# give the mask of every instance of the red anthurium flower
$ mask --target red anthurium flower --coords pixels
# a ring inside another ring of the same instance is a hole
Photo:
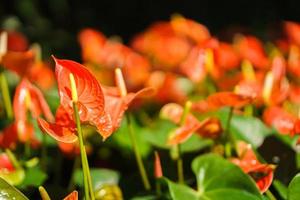
[[[74,191],[71,193],[62,200],[78,200],[78,192],[76,191]]]
[[[278,130],[281,134],[290,134],[292,131],[294,127],[294,125],[297,119],[295,116],[289,113],[282,108],[277,106],[271,106],[273,107],[269,107],[264,111],[263,116],[263,121],[269,126],[271,126]]]
[[[19,133],[24,133],[27,121],[27,111],[29,110],[33,118],[36,118],[43,114],[49,121],[53,121],[54,119],[49,107],[40,90],[29,82],[29,81],[25,79],[24,78],[18,86],[17,86],[13,102],[13,107],[15,115],[15,121]]]
[[[127,91],[125,83],[120,69],[119,68],[115,70],[116,76],[116,83],[117,87],[108,87],[104,88],[105,106],[105,110],[109,115],[112,121],[112,125],[113,131],[117,129],[119,127],[125,111],[129,108],[128,107],[134,99],[141,97],[148,97],[154,94],[154,89],[150,87],[145,88],[135,93],[127,93]]]
[[[256,38],[253,36],[238,36],[235,42],[235,46],[237,50],[242,58],[250,61],[254,66],[255,67],[259,69],[267,69],[269,64],[269,61],[264,51],[262,43]]]
[[[238,158],[232,158],[231,161],[232,162],[240,167],[242,170],[253,178],[259,190],[263,193],[267,191],[271,184],[273,179],[273,175],[274,167],[273,165],[265,164],[260,163],[251,147],[251,145],[240,141],[237,145],[238,154]]]
[[[0,156],[0,171],[10,172],[15,170],[15,168],[9,158],[6,153],[1,153]]]
[[[195,117],[190,113],[187,116],[185,121],[183,125],[181,125],[177,128],[175,130],[170,136],[168,143],[172,145],[178,144],[183,142],[187,140],[193,133],[197,133],[199,135],[203,137],[211,138],[215,138],[219,136],[222,131],[221,125],[220,122],[216,119],[212,118],[208,118],[204,120],[201,122]],[[161,117],[170,120],[176,124],[179,124],[183,113],[183,108],[179,105],[174,103],[170,103],[165,105],[164,105],[160,113]]]
[[[300,104],[300,86],[293,84],[291,86],[290,84],[289,95],[289,99],[291,102]]]
[[[200,43],[210,38],[210,34],[208,29],[203,25],[192,20],[184,18],[185,17],[178,15],[176,15],[172,17],[171,22],[172,27],[177,34],[184,36],[190,39],[194,42],[196,43]]]
[[[235,49],[229,44],[224,42],[220,42],[218,46],[214,51],[215,56],[215,60],[218,66],[223,69],[226,70],[237,69],[235,68],[239,67],[240,62],[240,58]]]
[[[10,51],[26,51],[28,48],[28,41],[24,35],[22,33],[13,31],[8,31],[7,34],[7,50]],[[2,33],[4,32],[0,32],[0,34]]]
[[[284,28],[286,33],[288,37],[291,42],[296,44],[299,45],[300,45],[300,24],[295,22],[289,21],[285,21],[284,24]]]
[[[198,102],[194,102],[192,108],[194,110],[200,112],[205,112],[227,106],[230,107],[239,108],[244,106],[250,103],[254,100],[251,96],[246,96],[238,94],[231,92],[219,92],[209,96],[206,100],[202,100]]]
[[[60,106],[56,115],[56,124],[50,124],[44,120],[40,119],[38,121],[42,129],[59,141],[69,143],[76,141],[76,137],[74,129],[73,110],[72,105],[71,88],[69,79],[69,75],[73,74],[75,79],[78,96],[78,106],[79,116],[82,123],[88,123],[95,126],[97,130],[105,140],[112,132],[111,118],[105,113],[104,106],[104,97],[100,85],[92,74],[82,65],[73,61],[67,60],[61,60],[54,58],[56,65],[55,71],[56,73],[56,78],[58,82],[58,87],[60,99]]]

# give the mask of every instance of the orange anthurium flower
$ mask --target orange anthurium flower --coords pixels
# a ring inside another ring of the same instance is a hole
[[[285,21],[284,24],[284,28],[286,33],[288,37],[291,42],[296,44],[299,45],[300,45],[300,23],[298,23],[290,21]]]
[[[114,132],[120,125],[123,116],[128,107],[134,99],[141,97],[148,97],[153,95],[154,93],[154,89],[150,87],[145,88],[135,93],[127,93],[127,91],[124,79],[121,71],[119,68],[115,70],[115,78],[117,87],[104,87],[105,109],[106,111],[109,115],[112,121],[112,128]]]
[[[172,18],[170,24],[171,22],[172,27],[176,33],[182,36],[184,36],[190,39],[194,42],[196,43],[200,43],[210,38],[210,34],[208,29],[203,25],[192,20],[184,18],[183,16],[178,15],[174,15]]]
[[[293,84],[291,86],[290,84],[289,95],[289,99],[291,102],[300,104],[300,86]]]
[[[58,87],[60,99],[60,107],[57,112],[56,117],[56,124],[50,124],[44,120],[40,119],[38,121],[41,128],[46,132],[59,141],[67,143],[75,142],[77,137],[74,130],[73,110],[72,105],[71,88],[69,79],[69,75],[73,74],[76,84],[78,96],[78,106],[79,116],[82,123],[88,123],[94,126],[104,139],[108,137],[112,132],[111,117],[105,113],[104,96],[100,85],[93,75],[82,65],[73,61],[67,60],[62,60],[54,58],[56,65],[55,71],[56,73],[56,78],[58,82]]]
[[[278,130],[281,134],[286,134],[286,135],[291,133],[294,127],[294,125],[297,119],[295,116],[289,113],[282,108],[277,106],[271,106],[273,107],[268,107],[265,111],[264,109],[263,117],[263,121],[269,126],[271,126]]]
[[[191,49],[192,45],[187,38],[179,36],[174,30],[171,24],[167,22],[159,22],[154,24],[143,33],[135,37],[132,43],[132,47],[138,51],[146,55],[152,60],[155,67],[162,69],[167,69],[165,70],[173,69],[181,63],[186,57]]]
[[[262,193],[266,192],[270,186],[272,182],[273,178],[274,165],[264,164],[260,163],[256,157],[256,156],[251,147],[251,145],[241,141],[237,143],[238,157],[239,158],[232,158],[231,161],[232,162],[241,168],[242,170],[253,178],[258,188],[261,192]]]
[[[147,78],[149,74],[150,69],[150,65],[147,59],[140,55],[135,52],[126,46],[118,42],[106,39],[106,38],[102,33],[92,29],[85,29],[80,32],[79,37],[79,41],[82,48],[83,60],[88,63],[93,63],[99,65],[98,67],[94,67],[92,71],[103,73],[104,70],[108,71],[112,74],[114,73],[113,70],[117,67],[122,67],[124,73],[126,78],[126,82],[129,88],[134,89],[141,87]],[[103,83],[102,78],[100,74],[99,80]]]
[[[220,42],[218,46],[214,51],[216,64],[221,68],[225,70],[229,70],[234,69],[238,68],[240,63],[240,58],[238,54],[234,48],[229,44],[224,42]]]
[[[74,191],[71,193],[62,200],[78,200],[78,192],[76,191]]]
[[[195,111],[201,112],[205,112],[227,106],[230,107],[239,108],[251,103],[255,99],[250,96],[246,96],[238,94],[231,92],[219,92],[209,96],[206,100],[202,100],[198,102],[194,102],[192,108]]]
[[[150,87],[155,88],[157,92],[156,91],[155,100],[162,103],[174,102],[181,103],[186,102],[188,91],[189,93],[189,89],[187,88],[182,87],[183,85],[180,80],[183,78],[173,73],[166,73],[162,71],[155,71],[153,72],[152,72],[149,78],[146,83],[146,86]]]
[[[268,69],[269,65],[269,61],[265,52],[262,44],[258,39],[253,36],[238,36],[235,42],[235,46],[237,50],[242,58],[250,61],[254,66],[255,67],[259,69]]]
[[[171,134],[169,139],[168,142],[170,145],[173,145],[181,143],[187,140],[192,134],[196,132],[199,135],[203,137],[211,138],[215,138],[219,136],[222,132],[221,124],[220,123],[217,119],[213,118],[208,118],[204,120],[201,122],[195,117],[190,113],[189,113],[186,118],[184,124],[175,129],[175,131]],[[179,124],[183,113],[183,108],[179,105],[174,103],[171,103],[164,105],[161,110],[160,114],[162,118],[168,119],[176,124]]]

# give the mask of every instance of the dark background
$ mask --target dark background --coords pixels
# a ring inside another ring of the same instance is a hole
[[[27,35],[31,42],[39,42],[43,47],[44,55],[53,54],[75,59],[80,59],[80,50],[76,39],[76,35],[81,28],[88,27],[93,27],[99,29],[109,36],[114,35],[118,35],[122,37],[125,43],[129,41],[137,33],[143,30],[152,23],[159,20],[168,20],[173,13],[180,13],[186,17],[194,19],[206,25],[214,35],[224,35],[228,31],[245,29],[253,34],[259,35],[262,39],[270,37],[267,30],[273,27],[273,36],[274,30],[280,32],[278,26],[282,20],[289,20],[300,21],[300,0],[228,0],[224,1],[218,0],[112,0],[51,0],[47,1],[29,0],[0,0],[0,20],[3,27],[12,27],[16,28]]]

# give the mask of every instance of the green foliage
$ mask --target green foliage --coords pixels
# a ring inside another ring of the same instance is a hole
[[[21,185],[17,187],[24,188],[31,186],[36,187],[37,187],[42,185],[47,178],[48,177],[46,173],[43,171],[37,166],[36,167],[28,168],[26,169],[25,178]]]
[[[28,200],[28,198],[18,190],[14,187],[5,181],[4,179],[0,178],[0,199],[3,200]]]
[[[167,180],[171,195],[174,200],[186,199],[195,200],[203,200],[201,199],[210,200],[216,200],[220,199],[231,200],[257,200],[262,199],[262,196],[258,190],[255,184],[248,175],[241,171],[241,169],[223,158],[217,155],[213,154],[205,154],[207,155],[200,156],[193,160],[192,165],[193,172],[196,176],[197,180],[197,188],[196,190],[184,185],[177,184]]]
[[[298,173],[292,180],[289,185],[288,187],[287,198],[289,200],[299,200],[300,198],[300,173]]]

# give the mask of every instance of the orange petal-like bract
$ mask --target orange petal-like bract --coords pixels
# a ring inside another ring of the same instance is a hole
[[[203,100],[198,102],[194,102],[192,108],[193,106],[193,110],[201,112],[204,112],[217,109],[226,106],[230,107],[239,108],[244,106],[250,103],[254,100],[252,97],[233,93],[234,92],[219,92],[209,96],[206,100]]]
[[[6,153],[1,153],[0,156],[0,173],[3,169],[4,172],[6,170],[10,172],[15,170],[15,169],[12,163]]]
[[[78,192],[76,191],[74,191],[71,193],[62,200],[78,200]]]
[[[252,177],[256,183],[257,186],[261,193],[262,193],[266,192],[272,183],[273,179],[273,175],[274,167],[273,165],[265,164],[260,163],[251,147],[251,145],[241,141],[237,143],[238,158],[232,158],[231,161],[232,162],[238,166],[246,173]]]
[[[154,167],[154,174],[155,178],[159,178],[163,177],[163,173],[161,164],[160,157],[158,153],[158,152],[155,151],[154,154],[155,152]]]
[[[284,24],[285,31],[289,39],[292,43],[296,43],[294,44],[300,45],[300,24],[295,22],[289,21],[285,21]]]
[[[78,109],[81,122],[90,124],[95,126],[104,139],[108,138],[112,133],[112,129],[111,120],[110,116],[105,113],[104,96],[100,85],[93,75],[82,65],[73,61],[69,60],[62,60],[54,58],[56,65],[55,70],[59,93],[61,106],[64,108],[71,118],[73,118],[73,112],[71,92],[71,88],[69,78],[70,72],[74,76],[77,89],[78,97]]]

